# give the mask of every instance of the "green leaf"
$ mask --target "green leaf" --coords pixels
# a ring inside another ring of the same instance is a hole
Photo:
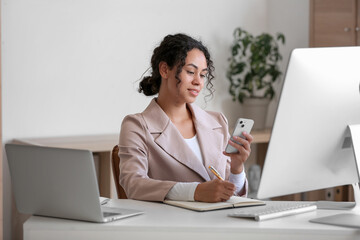
[[[232,56],[236,56],[238,53],[238,49],[240,48],[239,44],[234,44],[232,48]]]
[[[246,74],[244,80],[244,84],[246,84],[246,85],[250,82],[252,81],[253,77],[252,73],[250,72]]]
[[[239,74],[243,72],[246,65],[244,62],[238,62],[240,63],[236,63],[233,67],[232,65],[231,72],[232,73],[230,74],[235,75]]]
[[[277,33],[277,40],[279,40],[283,43],[281,44],[285,44],[285,38],[284,34],[280,33]]]
[[[274,90],[270,85],[269,88],[265,91],[264,96],[270,99],[274,99],[273,98],[275,94]]]
[[[238,96],[238,101],[241,103],[243,103],[243,101],[246,96],[244,93],[239,93]]]
[[[229,92],[231,96],[235,97],[236,95],[236,89],[239,87],[233,84],[231,84],[231,86],[229,88]]]

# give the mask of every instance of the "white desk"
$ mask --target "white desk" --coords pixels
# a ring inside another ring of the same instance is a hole
[[[177,239],[181,240],[202,239],[211,240],[228,239],[275,239],[279,240],[284,239],[322,239],[326,240],[343,239],[360,239],[360,230],[356,229],[311,223],[308,221],[311,219],[343,212],[341,211],[322,210],[260,222],[256,222],[252,220],[226,217],[226,215],[235,209],[221,210],[201,213],[166,205],[161,203],[144,202],[143,201],[127,200],[112,200],[108,206],[118,206],[143,210],[145,214],[120,220],[112,223],[101,224],[42,217],[36,216],[31,217],[24,223],[24,240],[59,239],[124,239],[159,240],[163,239],[170,240]]]

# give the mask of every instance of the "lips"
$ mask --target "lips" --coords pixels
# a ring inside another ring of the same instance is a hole
[[[195,96],[197,96],[198,95],[200,91],[196,89],[189,89],[190,93],[194,95]]]

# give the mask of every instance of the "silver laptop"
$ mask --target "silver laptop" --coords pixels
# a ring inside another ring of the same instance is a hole
[[[6,144],[5,147],[10,170],[11,179],[17,208],[21,213],[62,218],[95,222],[108,222],[140,214],[144,212],[138,210],[111,208],[100,205],[99,192],[95,168],[92,153],[87,150],[82,150],[55,148],[28,145]]]

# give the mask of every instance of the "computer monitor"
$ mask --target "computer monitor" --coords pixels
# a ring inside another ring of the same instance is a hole
[[[360,47],[332,47],[330,48],[312,48],[296,49],[292,51],[289,62],[271,135],[263,169],[257,197],[261,199],[321,189],[350,184],[357,184],[359,180],[359,169],[355,159],[356,152],[358,162],[360,159]],[[356,191],[359,192],[358,185]]]

